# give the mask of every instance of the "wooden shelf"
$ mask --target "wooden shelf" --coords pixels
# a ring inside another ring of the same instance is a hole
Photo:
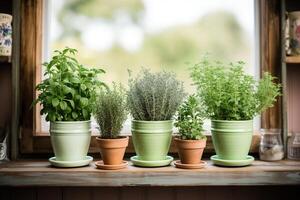
[[[72,186],[85,186],[112,187],[135,186],[147,187],[156,186],[229,186],[242,185],[246,186],[263,185],[300,185],[300,162],[285,160],[277,162],[271,162],[255,161],[251,166],[238,168],[218,167],[213,165],[209,160],[205,169],[190,170],[178,169],[173,166],[157,168],[143,168],[135,167],[130,163],[128,168],[120,170],[96,170],[93,162],[90,166],[79,168],[55,168],[50,166],[48,162],[44,161],[17,161],[0,164],[0,186]]]
[[[286,59],[286,63],[296,63],[294,64],[299,63],[300,65],[300,56],[287,56]]]
[[[11,63],[11,56],[0,56],[0,63]]]

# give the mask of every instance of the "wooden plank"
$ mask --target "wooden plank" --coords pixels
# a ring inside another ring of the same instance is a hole
[[[36,96],[35,87],[37,83],[37,73],[40,73],[39,69],[41,68],[42,39],[42,26],[43,16],[42,18],[43,1],[35,0],[28,0],[24,1],[21,1],[21,26],[20,63],[21,66],[20,71],[21,76],[20,77],[20,96],[21,98],[20,113],[22,117],[21,124],[21,134],[22,138],[20,141],[20,149],[21,153],[30,153],[34,152],[32,138],[34,133],[38,127],[35,121],[40,118],[36,113],[38,108],[34,107],[33,109],[29,109],[32,103]]]
[[[0,187],[0,199],[3,200],[1,199],[6,200],[11,200],[12,194],[12,188],[8,187]]]
[[[34,188],[14,188],[14,189],[12,193],[12,200],[37,200],[36,189]]]
[[[146,200],[145,191],[145,189],[144,188],[130,187],[125,187],[121,188],[120,200]]]
[[[92,189],[90,188],[83,187],[79,189],[78,188],[74,188],[70,187],[72,188],[63,188],[63,200],[88,200],[92,199]],[[85,184],[84,182],[83,186]]]
[[[300,56],[287,56],[286,59],[286,63],[300,64]]]
[[[259,0],[260,32],[260,63],[261,75],[264,72],[268,72],[275,76],[279,78],[280,82],[281,67],[280,52],[281,54],[280,39],[280,1],[274,0]],[[282,124],[281,115],[281,98],[279,98],[275,106],[262,113],[261,118],[261,126],[264,128],[281,128],[281,122]]]
[[[120,189],[118,188],[114,188],[100,187],[102,188],[97,187],[92,189],[92,200],[119,200],[120,198]]]
[[[159,188],[156,187],[152,188],[147,188],[146,193],[147,200],[156,200],[160,199],[165,200],[175,200],[176,198],[176,190],[173,188]]]
[[[266,162],[260,161],[255,161],[252,166],[237,168],[220,167],[214,166],[209,160],[206,169],[190,170],[177,169],[173,166],[157,168],[141,168],[130,165],[128,168],[120,170],[100,170],[96,169],[93,162],[90,166],[79,168],[73,168],[67,169],[50,167],[49,162],[37,162],[20,161],[16,162],[11,162],[0,165],[0,186],[86,186],[109,187],[132,186],[146,187],[147,186],[215,186],[238,185],[300,185],[300,166],[299,162],[293,161]]]
[[[182,188],[176,188],[176,200],[205,200],[206,198],[206,187],[195,187],[187,188],[189,187],[184,187]]]
[[[38,188],[37,191],[37,200],[63,200],[62,197],[62,190],[61,188],[53,187],[44,187],[42,188]]]

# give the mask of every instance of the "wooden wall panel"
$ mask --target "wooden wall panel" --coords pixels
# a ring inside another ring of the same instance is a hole
[[[225,200],[277,200],[288,199],[292,197],[295,198],[299,193],[300,186],[229,186],[223,187],[219,186],[215,187],[203,186],[205,187],[135,187],[113,188],[93,187],[95,188],[83,187],[66,187],[60,188],[56,187],[30,188],[6,188],[0,188],[0,200],[47,200],[49,199],[54,200],[93,200]]]
[[[37,188],[14,188],[13,192],[12,193],[12,198],[10,199],[15,200],[37,200],[36,189]]]
[[[92,191],[92,200],[119,200],[120,198],[120,188],[93,188]]]
[[[121,192],[119,200],[146,200],[146,197],[147,195],[144,188],[134,187],[124,187],[126,188],[121,188]]]
[[[39,188],[37,191],[37,200],[63,200],[62,195],[62,189],[60,188],[53,187],[49,188]]]
[[[287,93],[288,105],[287,103],[288,109],[288,124],[289,132],[300,132],[300,81],[300,64],[292,64],[294,65],[289,65],[287,68],[287,78],[288,76],[287,83]]]

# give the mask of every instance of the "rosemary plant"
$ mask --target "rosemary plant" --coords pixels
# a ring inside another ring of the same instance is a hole
[[[101,91],[97,97],[94,114],[94,116],[100,128],[100,133],[102,138],[107,138],[111,139],[119,137],[123,124],[127,117],[128,113],[126,102],[126,92],[122,86],[114,84],[112,88],[105,91]]]

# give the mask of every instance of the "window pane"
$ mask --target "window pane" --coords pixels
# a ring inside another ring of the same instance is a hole
[[[208,53],[213,57],[223,61],[235,61],[242,60],[246,62],[247,72],[258,77],[258,70],[255,65],[254,50],[254,0],[226,0],[214,0],[210,1],[200,0],[125,0],[121,1],[115,0],[91,0],[87,1],[79,0],[50,0],[46,2],[45,31],[45,61],[50,59],[54,50],[63,48],[67,46],[78,49],[79,53],[77,58],[83,65],[94,67],[101,67],[107,71],[103,78],[109,85],[113,81],[120,82],[126,86],[128,79],[128,69],[135,74],[143,67],[150,68],[154,71],[165,70],[175,72],[184,83],[187,92],[194,93],[195,89],[192,85],[189,76],[189,63],[197,63],[203,54]],[[47,123],[42,121],[43,132],[48,131]],[[130,129],[128,120],[123,131],[129,133]]]

